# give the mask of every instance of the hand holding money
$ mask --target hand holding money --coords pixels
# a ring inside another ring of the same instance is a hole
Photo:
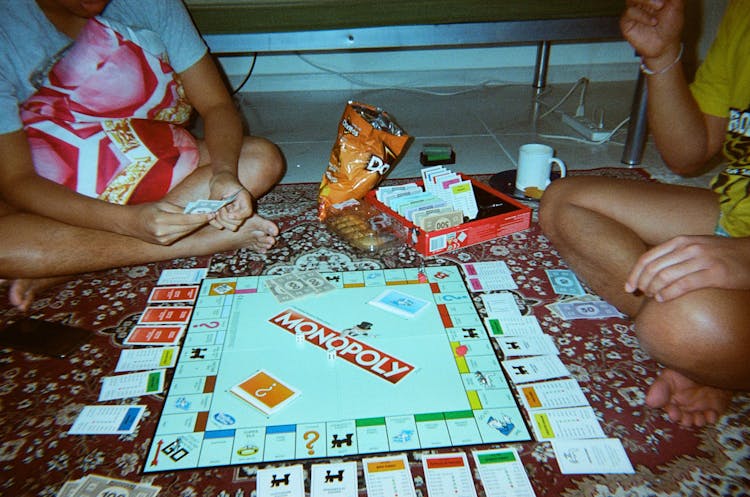
[[[193,214],[216,213],[216,217],[210,221],[210,224],[218,229],[222,229],[227,228],[235,232],[248,216],[242,215],[243,211],[249,211],[252,216],[252,208],[245,208],[244,205],[252,206],[252,197],[246,190],[242,189],[227,197],[219,200],[202,199],[190,202],[185,208],[184,212]],[[230,206],[231,212],[223,213],[222,208]],[[235,202],[238,204],[236,208],[232,208]]]

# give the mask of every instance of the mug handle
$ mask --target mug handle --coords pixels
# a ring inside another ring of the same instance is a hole
[[[554,165],[555,164],[557,165],[560,171],[560,177],[562,178],[566,176],[567,172],[566,167],[563,161],[555,157],[551,157],[553,158],[550,158],[550,164]],[[548,179],[548,185],[550,181]]]

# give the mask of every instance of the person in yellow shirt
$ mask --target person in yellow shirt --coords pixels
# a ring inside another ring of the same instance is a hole
[[[656,146],[670,170],[688,176],[706,172],[708,161],[722,150],[728,165],[712,181],[711,189],[583,176],[567,178],[554,182],[542,196],[540,211],[541,228],[568,263],[597,293],[633,318],[640,345],[664,367],[647,391],[646,402],[651,407],[664,409],[673,421],[689,426],[716,422],[735,392],[750,390],[750,154],[750,64],[746,61],[750,48],[750,0],[730,0],[715,40],[693,82],[688,84],[682,64],[684,13],[684,0],[629,0],[620,24],[624,36],[641,56],[648,89],[648,121]]]

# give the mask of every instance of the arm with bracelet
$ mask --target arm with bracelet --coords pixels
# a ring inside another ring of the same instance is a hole
[[[681,40],[684,23],[684,0],[634,0],[627,3],[628,7],[621,20],[621,27],[624,36],[641,56],[641,70],[647,76],[648,92],[648,112],[649,128],[665,163],[677,174],[689,175],[701,172],[708,160],[719,151],[724,136],[725,124],[721,119],[704,113],[693,96],[682,63],[684,48]]]

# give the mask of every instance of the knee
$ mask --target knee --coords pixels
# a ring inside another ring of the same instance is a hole
[[[280,149],[276,144],[265,138],[259,137],[248,137],[243,141],[242,156],[250,159],[250,161],[258,163],[262,167],[270,174],[274,173],[280,177],[283,176],[285,168],[285,161]]]
[[[562,223],[560,221],[566,206],[571,204],[577,188],[576,183],[573,178],[565,178],[552,182],[545,190],[540,201],[538,215],[538,221],[543,233],[549,237],[555,238],[558,230]]]
[[[281,151],[277,145],[269,140],[261,137],[245,137],[243,144],[239,163],[241,168],[240,175],[242,177],[248,178],[249,183],[261,186],[261,189],[265,190],[269,189],[274,185],[279,182],[286,172],[286,161]]]
[[[750,390],[750,327],[747,312],[740,313],[721,305],[717,306],[713,300],[707,297],[713,290],[694,292],[674,301],[664,304],[649,302],[643,306],[635,321],[636,334],[643,349],[654,359],[665,366],[703,384],[727,389]]]

